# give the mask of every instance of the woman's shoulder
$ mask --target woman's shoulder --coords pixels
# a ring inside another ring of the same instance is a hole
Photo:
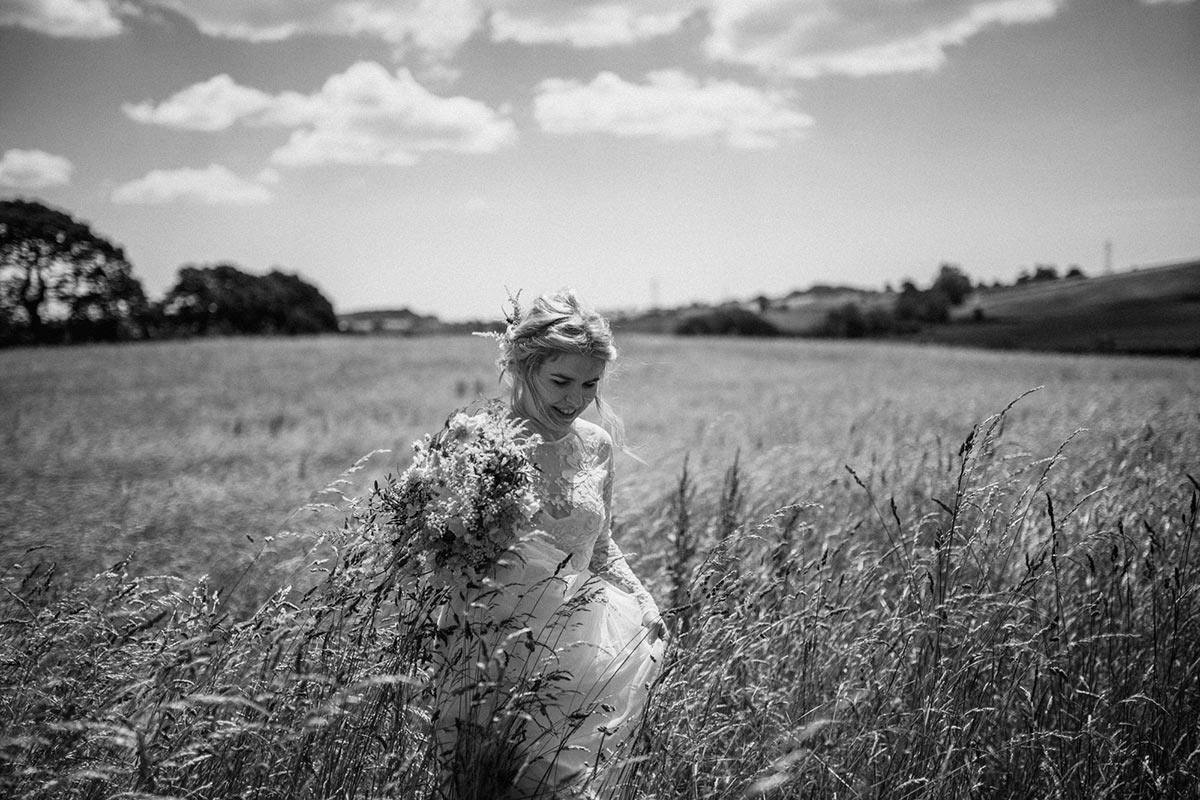
[[[574,423],[574,429],[579,439],[587,449],[607,457],[611,453],[613,445],[611,436],[603,427],[584,419],[577,419]]]

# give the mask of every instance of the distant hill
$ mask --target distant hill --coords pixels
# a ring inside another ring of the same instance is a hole
[[[1137,353],[1200,357],[1200,260],[1089,278],[1077,277],[1030,281],[1011,286],[975,290],[959,308],[953,308],[950,322],[942,324],[910,322],[902,334],[898,326],[860,335],[986,348],[1079,352]],[[873,314],[890,315],[900,295],[845,286],[818,286],[776,298],[761,297],[714,307],[695,306],[660,310],[613,319],[617,330],[664,333],[678,332],[696,316],[735,306],[772,324],[778,334],[797,336],[831,336],[830,315],[851,306],[866,320]]]
[[[1015,286],[981,290],[969,296],[951,324],[927,327],[918,335],[919,339],[949,344],[1007,349],[1133,353],[1200,356],[1200,260],[1089,278],[1031,282]]]
[[[810,336],[819,335],[831,311],[849,303],[854,303],[865,309],[890,303],[892,294],[849,286],[834,286],[818,284],[807,289],[793,291],[782,297],[771,298],[760,296],[744,301],[732,301],[713,306],[698,303],[678,308],[659,309],[629,314],[616,313],[610,316],[617,331],[652,333],[675,333],[687,328],[691,322],[734,309],[754,314],[766,321],[781,336]]]
[[[859,336],[896,338],[971,347],[1030,350],[1154,354],[1200,357],[1200,264],[1199,260],[1088,278],[1076,277],[1029,281],[1012,286],[978,289],[953,311],[950,323],[937,324],[912,322],[859,331]],[[635,312],[609,312],[616,331],[665,334],[688,333],[739,335],[839,336],[830,323],[831,314],[844,313],[848,307],[868,323],[873,316],[890,318],[900,295],[892,291],[878,291],[848,286],[819,285],[775,298],[760,296],[742,301]],[[349,333],[407,335],[463,333],[503,329],[496,321],[445,322],[403,308],[338,314],[340,330]]]

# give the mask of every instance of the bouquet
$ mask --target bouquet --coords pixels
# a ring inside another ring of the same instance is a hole
[[[451,415],[442,430],[415,442],[413,462],[383,494],[382,503],[388,532],[395,547],[416,558],[438,584],[445,585],[463,579],[478,580],[497,564],[501,555],[515,544],[522,531],[529,531],[540,505],[535,490],[536,469],[531,454],[541,439],[524,431],[518,421],[509,418],[503,405],[494,401],[473,415],[461,410]]]

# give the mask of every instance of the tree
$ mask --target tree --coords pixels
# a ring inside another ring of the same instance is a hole
[[[1035,272],[1032,278],[1033,281],[1053,281],[1059,278],[1057,267],[1051,265],[1039,264],[1035,266]]]
[[[259,333],[257,320],[253,319],[251,309],[256,303],[252,300],[254,278],[229,263],[209,266],[185,265],[179,269],[177,282],[166,294],[161,305],[164,322],[176,332],[188,335]]]
[[[147,305],[142,285],[134,276],[122,249],[68,214],[35,201],[13,200],[0,201],[0,343],[129,338],[140,334],[140,319]]]
[[[825,323],[821,327],[821,332],[826,335],[844,338],[861,338],[868,333],[867,324],[861,309],[857,303],[848,302],[827,311]]]
[[[937,288],[921,291],[910,281],[905,281],[900,294],[895,298],[894,311],[896,319],[902,322],[918,322],[943,323],[949,320],[950,300],[944,292]]]
[[[1034,272],[1031,275],[1028,270],[1023,269],[1019,274],[1016,283],[1019,285],[1034,282],[1054,281],[1059,279],[1058,269],[1054,265],[1042,264],[1036,264]]]
[[[845,338],[877,337],[895,333],[912,332],[918,328],[914,325],[898,323],[893,309],[884,305],[874,304],[869,306],[864,310],[858,303],[851,301],[832,308],[827,313],[823,323],[816,331],[817,335]]]
[[[940,264],[939,272],[934,280],[931,288],[936,291],[940,291],[948,300],[951,306],[960,306],[973,289],[970,278],[956,265],[948,263]]]
[[[723,335],[765,337],[771,337],[781,335],[778,327],[768,320],[750,311],[736,307],[709,309],[684,316],[677,324],[674,332],[679,335]]]
[[[187,335],[228,334],[300,334],[337,330],[337,320],[332,306],[319,290],[296,275],[274,270],[264,276],[251,275],[228,262],[209,266],[186,265],[179,270],[177,283],[168,292],[162,303],[163,320],[178,332]]]
[[[338,322],[333,306],[315,286],[306,282],[297,275],[274,269],[263,278],[268,301],[268,316],[276,331],[287,334],[316,333],[337,330]]]

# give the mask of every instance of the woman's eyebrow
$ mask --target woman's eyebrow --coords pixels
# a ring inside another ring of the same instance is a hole
[[[577,380],[583,383],[588,383],[600,380],[600,376],[594,377],[586,377],[578,378],[571,374],[555,372],[550,374],[552,378],[572,381]]]

